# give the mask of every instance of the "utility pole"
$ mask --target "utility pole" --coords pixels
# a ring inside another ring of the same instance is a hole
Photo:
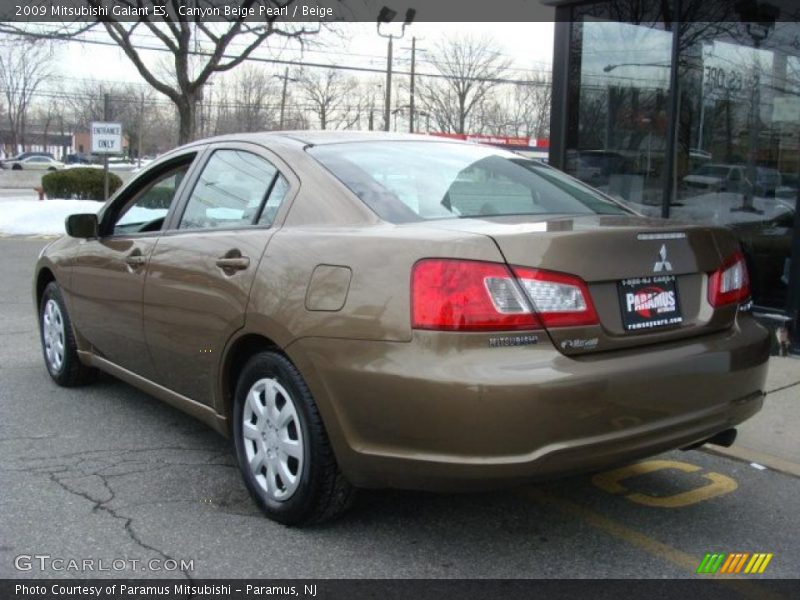
[[[409,132],[414,134],[415,126],[415,52],[416,48],[415,47],[416,37],[412,37],[411,56],[410,83],[409,120]]]
[[[104,199],[107,201],[109,197],[109,163],[108,154],[103,154],[104,176]],[[110,117],[110,96],[107,92],[104,96],[104,121],[109,123]]]
[[[289,77],[289,70],[287,66],[284,73],[282,78],[283,80],[281,100],[280,106],[279,127],[280,130],[283,130],[284,126],[285,108],[287,93],[287,89]]]
[[[384,131],[390,131],[391,105],[392,73],[393,45],[393,38],[390,34],[388,43],[387,60],[386,86],[385,95],[384,120]]]

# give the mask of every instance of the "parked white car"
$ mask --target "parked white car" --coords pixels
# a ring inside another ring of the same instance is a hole
[[[707,164],[702,166],[689,175],[683,178],[683,185],[688,190],[694,190],[704,192],[722,192],[726,191],[735,192],[740,192],[743,188],[743,183],[745,179],[745,167],[739,165],[717,164]]]
[[[14,170],[43,170],[52,171],[59,170],[64,168],[64,163],[57,161],[52,158],[44,156],[30,156],[21,160],[9,160],[4,162],[4,168]]]

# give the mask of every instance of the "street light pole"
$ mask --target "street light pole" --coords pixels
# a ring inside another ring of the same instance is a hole
[[[381,32],[381,24],[386,24],[391,22],[397,15],[396,11],[384,6],[379,12],[377,19],[377,31],[380,36],[388,38],[387,65],[384,116],[384,131],[390,131],[391,107],[392,62],[393,48],[393,40],[396,36],[399,40],[403,37],[406,27],[412,23],[416,12],[415,9],[408,9],[399,35],[385,34]]]

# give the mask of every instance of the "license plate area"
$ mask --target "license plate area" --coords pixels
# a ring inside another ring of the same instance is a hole
[[[682,323],[683,319],[681,314],[676,279],[674,275],[662,275],[658,276],[625,279],[618,283],[618,291],[622,317],[622,323],[625,331],[643,331],[678,326]]]

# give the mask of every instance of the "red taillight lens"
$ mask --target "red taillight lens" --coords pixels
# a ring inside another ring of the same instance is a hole
[[[709,275],[708,292],[708,301],[714,308],[746,300],[750,295],[749,277],[745,260],[741,252],[737,252],[727,259],[718,270]]]
[[[412,275],[412,327],[420,329],[463,331],[516,330],[537,329],[541,325],[531,312],[527,302],[508,268],[498,263],[445,259],[424,259],[415,264]]]
[[[547,327],[558,327],[598,324],[598,319],[585,282],[574,276],[542,270],[516,267],[512,271],[503,264],[486,262],[448,259],[424,259],[415,265],[412,276],[412,327],[419,329],[447,330],[456,331],[525,330]]]
[[[578,277],[561,273],[522,267],[513,267],[514,272],[519,282],[530,300],[537,315],[545,327],[558,327],[596,325],[599,320],[586,283]]]

